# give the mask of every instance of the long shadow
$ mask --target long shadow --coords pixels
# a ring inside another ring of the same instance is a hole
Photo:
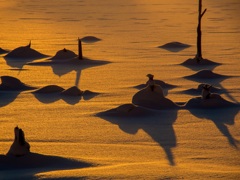
[[[65,60],[51,60],[51,59],[40,62],[36,62],[28,63],[28,65],[37,66],[49,66],[51,67],[54,74],[60,77],[73,71],[77,72],[76,73],[75,87],[76,86],[80,85],[79,84],[81,73],[81,71],[87,68],[89,68],[97,66],[105,65],[109,63],[111,63],[110,62],[102,60],[94,60],[86,58],[79,60],[76,56],[76,58]]]
[[[56,170],[67,170],[74,169],[85,168],[93,166],[94,165],[89,163],[61,157],[55,156],[44,155],[35,153],[30,153],[30,154],[20,157],[10,156],[0,155],[0,177],[4,177],[6,179],[36,179],[35,175],[38,173]]]
[[[205,119],[210,120],[215,124],[218,129],[222,134],[224,136],[227,138],[230,145],[236,147],[234,148],[238,148],[237,144],[238,142],[231,134],[227,126],[228,125],[234,125],[234,121],[236,116],[239,112],[240,110],[240,106],[238,105],[235,106],[223,108],[211,108],[205,109],[207,108],[201,109],[191,108],[187,109],[195,116],[201,119]]]
[[[130,116],[119,113],[114,109],[107,111],[98,113],[96,116],[100,117],[105,120],[112,123],[113,124],[117,124],[122,131],[131,134],[136,134],[138,130],[142,129],[143,130],[156,142],[162,147],[166,155],[166,157],[170,165],[175,166],[174,155],[172,152],[172,148],[176,147],[177,145],[176,141],[177,143],[175,132],[173,126],[173,125],[177,118],[177,110],[166,110],[156,111],[143,108],[147,113]]]

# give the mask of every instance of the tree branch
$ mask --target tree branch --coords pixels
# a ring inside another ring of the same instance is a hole
[[[203,16],[207,10],[206,8],[201,15],[201,19]]]

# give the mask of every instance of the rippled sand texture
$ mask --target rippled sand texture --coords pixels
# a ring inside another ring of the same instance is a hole
[[[196,55],[196,35],[198,8],[198,2],[190,0],[101,0],[49,0],[22,1],[18,0],[0,0],[0,77],[0,179],[85,179],[240,179],[239,133],[240,125],[239,103],[240,99],[240,26],[239,22],[240,0],[203,0],[203,9],[208,8],[202,20],[202,54],[206,61],[197,65],[190,60]],[[13,130],[17,125],[24,130],[26,140],[31,146],[31,153],[22,157],[5,156],[14,140]],[[212,85],[212,92],[216,98],[209,101],[201,100],[201,87],[206,83]],[[162,87],[153,92],[146,87],[148,73],[154,74],[155,82]],[[78,39],[82,40],[83,60],[78,60]]]

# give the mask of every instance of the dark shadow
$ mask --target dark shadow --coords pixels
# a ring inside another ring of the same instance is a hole
[[[136,134],[138,130],[142,129],[156,142],[162,147],[166,155],[167,160],[168,160],[170,165],[174,166],[175,164],[174,160],[174,156],[171,149],[177,146],[177,142],[175,133],[173,125],[177,118],[177,110],[168,110],[156,111],[144,108],[137,107],[140,108],[140,114],[139,112],[135,114],[129,115],[122,113],[118,113],[118,108],[103,112],[98,113],[96,116],[100,117],[105,120],[113,124],[117,124],[121,130],[127,133],[132,134]],[[139,110],[137,108],[136,112]]]
[[[5,54],[9,52],[8,50],[2,49],[0,46],[0,55],[3,54]]]
[[[77,86],[78,87],[80,79],[81,73],[81,71],[87,68],[104,65],[105,65],[111,62],[100,60],[94,60],[86,58],[79,60],[76,56],[76,58],[64,60],[51,60],[51,59],[39,62],[36,62],[28,63],[28,65],[41,66],[51,66],[52,69],[54,74],[60,77],[73,71],[77,72],[76,73],[76,75],[75,86]]]
[[[34,153],[30,153],[30,154],[23,156],[19,157],[11,156],[0,155],[0,177],[4,177],[6,179],[36,179],[35,174],[43,172],[46,172],[56,170],[67,170],[74,169],[85,168],[93,166],[93,164],[72,159],[55,156],[45,155]]]
[[[197,71],[204,69],[207,69],[212,70],[216,68],[218,66],[223,64],[219,63],[206,59],[201,60],[203,61],[197,62],[197,60],[193,58],[191,58],[187,60],[180,64],[181,65],[186,67],[192,70]]]
[[[2,107],[6,106],[11,103],[14,102],[14,101],[20,93],[19,91],[10,91],[12,92],[6,91],[0,91],[0,107]]]
[[[236,147],[234,148],[238,148],[237,145],[238,141],[233,137],[228,129],[227,125],[234,125],[234,120],[236,116],[239,112],[240,111],[240,107],[239,105],[235,105],[237,106],[233,106],[224,108],[198,108],[188,108],[188,109],[190,112],[191,113],[198,118],[203,119],[205,119],[213,121],[213,122],[221,133],[227,138],[230,145]]]
[[[47,104],[53,103],[61,99],[60,93],[50,93],[46,94],[38,93],[33,93],[36,99],[42,103]]]

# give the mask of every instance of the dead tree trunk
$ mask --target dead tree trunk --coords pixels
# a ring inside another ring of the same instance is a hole
[[[83,59],[82,50],[82,46],[81,39],[78,38],[78,57],[81,61]]]
[[[201,45],[202,39],[201,24],[201,20],[207,9],[205,9],[202,13],[202,0],[199,0],[198,19],[197,34],[197,51],[196,58],[197,62],[199,62],[203,59],[202,56],[202,49]]]

